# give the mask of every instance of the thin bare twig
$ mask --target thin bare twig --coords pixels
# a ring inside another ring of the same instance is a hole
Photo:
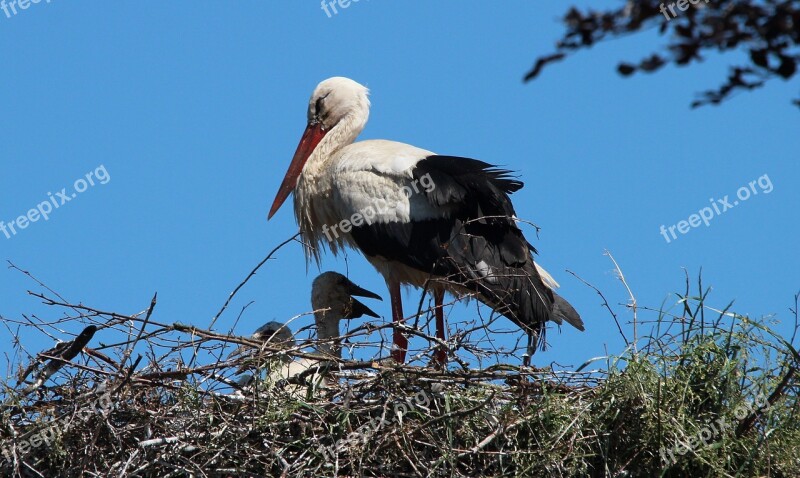
[[[231,293],[221,308],[213,318],[207,329],[212,329],[218,319],[228,306],[233,298],[237,293],[257,272],[265,263],[271,259],[274,254],[285,245],[294,240],[302,234],[299,232],[281,243],[272,250],[247,276]]]

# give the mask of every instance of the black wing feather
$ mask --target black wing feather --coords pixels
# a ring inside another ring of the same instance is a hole
[[[511,177],[511,172],[474,159],[446,156],[431,156],[418,162],[412,172],[414,179],[421,181],[424,177],[435,186],[425,195],[433,206],[447,206],[455,210],[450,217],[405,223],[375,223],[352,228],[351,235],[366,255],[379,256],[399,262],[433,276],[441,277],[477,293],[478,298],[534,336],[542,346],[545,321],[550,319],[555,299],[552,291],[545,286],[535,267],[532,257],[533,250],[514,221],[515,211],[508,195],[523,187],[523,183]]]

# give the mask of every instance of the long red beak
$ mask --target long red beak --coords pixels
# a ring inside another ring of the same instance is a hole
[[[299,177],[306,162],[318,144],[328,131],[323,129],[321,123],[309,123],[302,137],[281,185],[277,193],[268,215],[268,221],[275,214],[285,201],[290,193],[295,189]]]

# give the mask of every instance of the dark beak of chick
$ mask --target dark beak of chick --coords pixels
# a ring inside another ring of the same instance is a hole
[[[376,318],[379,318],[380,316],[354,297],[364,297],[382,300],[382,298],[377,294],[360,287],[353,283],[348,284],[348,291],[352,298],[350,313],[347,318],[357,318],[365,315]]]

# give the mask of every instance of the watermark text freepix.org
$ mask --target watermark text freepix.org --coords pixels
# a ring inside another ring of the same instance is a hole
[[[10,463],[14,463],[15,459],[15,453],[24,456],[34,449],[43,446],[51,447],[60,433],[56,427],[58,420],[54,420],[53,422],[45,424],[43,428],[22,438],[15,439],[13,443],[13,449],[4,449],[0,450],[0,465],[4,460]],[[61,433],[65,433],[69,430],[70,426],[79,415],[85,417],[95,414],[107,415],[114,407],[110,392],[107,388],[107,384],[101,384],[98,389],[99,397],[89,403],[88,407],[82,409],[71,415],[72,421],[66,423]]]
[[[18,10],[27,10],[30,6],[35,4],[39,4],[42,0],[0,0],[0,8],[5,14],[7,18],[18,15]],[[43,0],[49,4],[52,0]]]
[[[726,195],[721,199],[708,199],[712,206],[707,206],[701,209],[695,214],[691,214],[688,218],[668,227],[664,225],[660,225],[660,233],[668,243],[677,238],[676,230],[681,234],[687,234],[693,228],[697,228],[702,224],[709,226],[711,219],[733,208],[752,197],[758,195],[760,191],[767,195],[773,191],[773,185],[768,175],[764,174],[757,179],[749,182],[746,186],[740,187],[736,192],[737,199],[730,199],[730,195]]]
[[[682,456],[690,452],[695,452],[702,448],[710,445],[735,426],[730,418],[721,417],[713,422],[702,428],[695,434],[688,437],[684,442],[680,442],[671,448],[661,448],[659,452],[662,462],[668,465],[673,465],[677,463],[679,458],[674,455]],[[734,410],[734,418],[739,421],[743,420],[752,413],[757,412],[763,413],[769,410],[771,405],[768,399],[760,393],[753,402],[746,402],[737,406]]]
[[[370,440],[373,436],[387,425],[389,425],[395,420],[400,420],[410,412],[415,411],[418,413],[427,413],[426,410],[433,402],[433,398],[424,390],[420,390],[413,397],[413,404],[410,398],[406,397],[405,400],[394,403],[394,415],[393,420],[386,419],[386,411],[381,418],[377,419],[374,417],[349,434],[345,437],[338,440],[332,445],[328,447],[321,445],[318,447],[317,451],[331,461],[335,461],[339,452],[348,448],[362,445]],[[419,408],[423,410],[416,410]]]
[[[668,21],[674,18],[678,15],[675,10],[676,4],[678,9],[682,12],[688,10],[690,4],[694,6],[701,2],[701,0],[679,0],[676,2],[672,2],[665,6],[665,4],[661,2],[659,11],[663,14]],[[708,3],[710,0],[702,0],[704,3]],[[671,16],[667,13],[667,9],[668,9]]]
[[[90,187],[98,184],[103,185],[107,184],[111,178],[104,165],[101,165],[94,170],[89,172],[82,177],[73,182],[73,192],[68,192],[66,187],[55,193],[49,192],[47,194],[48,198],[29,210],[24,214],[9,222],[0,221],[0,231],[8,239],[15,235],[21,230],[26,229],[30,224],[34,223],[43,218],[45,221],[49,220],[50,214],[70,201],[76,198],[79,194],[84,192]]]
[[[377,215],[383,214],[389,211],[389,205],[385,199],[378,198],[370,205],[355,213],[349,218],[344,219],[330,226],[323,224],[322,231],[330,243],[339,238],[341,232],[346,234],[350,232],[353,227],[358,227],[365,224],[370,225],[372,224]],[[425,193],[431,193],[435,188],[435,184],[429,173],[414,180],[407,186],[402,186],[400,189],[405,196],[409,198],[414,194],[418,194],[421,192],[419,186],[422,186]]]
[[[330,19],[334,15],[338,15],[339,11],[337,6],[342,9],[348,9],[352,4],[357,3],[362,0],[321,0],[321,8],[326,14]]]

